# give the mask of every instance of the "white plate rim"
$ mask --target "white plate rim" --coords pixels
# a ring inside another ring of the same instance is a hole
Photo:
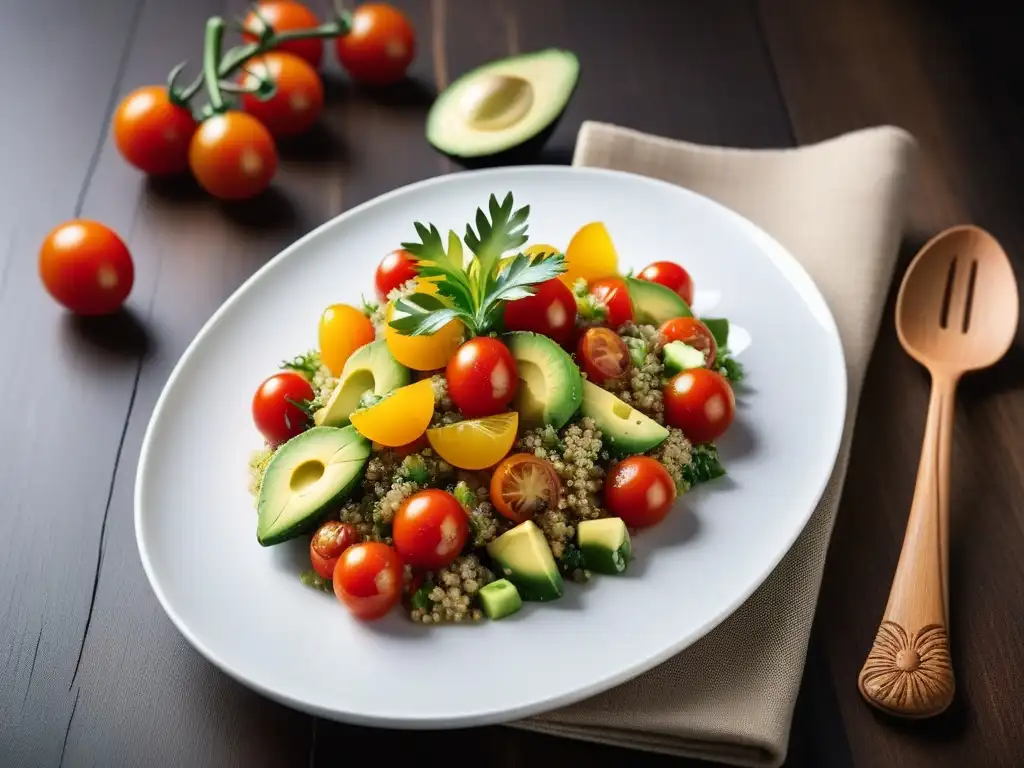
[[[714,199],[668,181],[616,169],[542,164],[457,171],[406,184],[374,197],[322,223],[284,248],[239,285],[204,323],[178,359],[162,389],[148,421],[140,450],[133,495],[133,519],[137,549],[149,584],[170,621],[195,650],[218,669],[247,688],[298,711],[353,725],[414,730],[472,727],[507,723],[570,705],[620,685],[656,667],[700,640],[735,613],[766,580],[798,540],[821,500],[833,474],[846,429],[848,388],[848,369],[838,325],[823,294],[799,260],[770,234],[741,214]],[[196,637],[165,595],[150,559],[143,533],[142,511],[148,459],[156,429],[174,385],[201,343],[243,293],[321,234],[372,207],[401,195],[469,176],[528,174],[548,170],[605,177],[625,177],[693,196],[714,207],[761,244],[764,255],[792,281],[798,281],[803,301],[820,305],[812,310],[833,343],[829,351],[839,372],[832,424],[836,425],[829,441],[830,467],[813,494],[814,502],[760,575],[719,612],[660,652],[563,694],[536,699],[520,705],[457,717],[411,717],[391,718],[314,706],[247,677]]]

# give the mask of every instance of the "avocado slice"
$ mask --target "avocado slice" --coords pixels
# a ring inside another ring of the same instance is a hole
[[[631,555],[631,542],[628,530],[622,519],[617,517],[611,517],[602,519],[581,521],[577,527],[577,541],[587,569],[595,572],[614,575],[626,571]]]
[[[360,481],[371,450],[371,443],[350,425],[344,428],[314,427],[291,439],[280,447],[268,464],[257,502],[257,539],[262,546],[278,544],[308,531],[318,524],[324,513],[344,498]]]
[[[686,301],[674,291],[662,285],[650,281],[627,277],[626,281],[629,295],[633,306],[635,321],[639,324],[647,324],[659,326],[668,320],[678,317],[691,317],[692,313]]]
[[[549,424],[558,429],[565,425],[579,408],[582,398],[582,379],[579,369],[569,355],[553,340],[543,335],[530,332],[513,332],[506,335],[504,340],[516,361],[519,383],[513,407],[519,412],[520,423],[529,426]]]
[[[427,115],[426,138],[435,149],[467,167],[522,162],[536,154],[553,132],[577,86],[580,68],[578,58],[570,51],[552,48],[494,60],[463,74],[437,97]]]
[[[663,356],[665,368],[670,374],[675,374],[688,369],[704,367],[707,361],[704,352],[680,341],[671,341],[663,347]]]
[[[325,405],[314,414],[314,421],[316,425],[340,427],[349,423],[351,413],[359,407],[363,396],[370,392],[378,398],[383,397],[398,388],[407,385],[411,380],[410,370],[397,362],[388,349],[386,341],[382,339],[360,347],[347,360],[335,389]]]
[[[561,597],[564,591],[564,583],[544,534],[530,519],[494,539],[487,546],[487,552],[501,570],[504,576],[516,586],[522,599],[530,601],[549,601]]]
[[[484,612],[491,620],[497,620],[516,613],[522,608],[523,602],[515,585],[506,579],[499,579],[480,588],[479,595]]]
[[[655,447],[665,440],[669,434],[667,429],[619,398],[615,395],[590,381],[584,380],[581,413],[593,420],[602,433],[604,443],[610,450],[620,454],[632,454],[643,453]]]

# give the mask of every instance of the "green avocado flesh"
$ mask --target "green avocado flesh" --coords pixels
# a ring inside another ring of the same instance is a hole
[[[657,446],[668,437],[668,430],[612,393],[589,381],[583,380],[582,416],[590,417],[601,431],[606,445],[613,451],[619,454],[630,454],[643,453]]]
[[[515,585],[506,579],[499,579],[480,588],[479,595],[483,609],[489,619],[496,620],[514,614],[522,608],[523,602]]]
[[[580,66],[575,54],[562,49],[546,49],[491,61],[461,76],[437,97],[427,116],[426,138],[436,149],[452,157],[479,158],[506,152],[542,136],[545,130],[554,127],[571,98],[578,81]]]
[[[506,335],[505,340],[516,361],[519,380],[514,406],[519,413],[520,423],[528,427],[543,424],[549,424],[558,429],[565,425],[579,408],[582,398],[582,379],[579,369],[568,354],[556,343],[548,337],[531,332],[514,332]]]
[[[410,371],[395,360],[388,349],[384,339],[367,344],[356,350],[346,362],[336,387],[324,407],[313,414],[316,425],[341,427],[349,423],[351,413],[359,407],[361,398],[368,392],[380,398],[410,382]]]
[[[487,552],[506,578],[515,585],[521,598],[528,601],[549,601],[561,597],[564,591],[564,584],[544,534],[533,522],[528,520],[503,534],[487,545]]]
[[[314,427],[293,438],[280,447],[268,464],[258,497],[257,539],[262,546],[277,544],[311,530],[331,507],[343,500],[360,481],[371,450],[371,443],[350,425],[344,428]]]
[[[619,517],[580,521],[577,527],[577,540],[586,568],[595,572],[614,575],[626,571],[631,555],[631,541],[626,525]]]
[[[635,321],[639,324],[648,324],[659,326],[668,320],[678,317],[691,317],[692,313],[687,303],[674,291],[660,284],[630,277],[625,279],[633,308]]]

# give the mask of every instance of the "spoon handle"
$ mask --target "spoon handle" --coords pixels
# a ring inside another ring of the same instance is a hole
[[[858,680],[859,691],[869,703],[890,714],[910,718],[930,717],[944,711],[953,699],[955,685],[948,640],[948,511],[950,447],[953,424],[956,377],[933,375],[931,395],[915,491],[899,561],[882,621]]]

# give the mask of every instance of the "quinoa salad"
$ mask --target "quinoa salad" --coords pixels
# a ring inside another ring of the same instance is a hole
[[[601,221],[582,225],[564,249],[527,241],[528,205],[517,209],[510,193],[478,210],[462,236],[415,222],[416,238],[383,257],[375,276],[376,302],[331,305],[320,316],[318,347],[288,360],[258,386],[252,402],[253,419],[265,442],[250,458],[250,489],[257,511],[257,541],[266,547],[297,539],[308,542],[310,569],[295,576],[311,587],[334,595],[356,618],[374,621],[399,606],[412,621],[428,624],[502,619],[518,612],[525,602],[558,600],[570,583],[623,573],[633,557],[633,537],[678,510],[678,496],[725,473],[714,442],[731,426],[737,408],[732,388],[744,371],[728,351],[728,320],[693,316],[693,280],[683,266],[657,260],[635,275],[621,273],[611,236]]]

